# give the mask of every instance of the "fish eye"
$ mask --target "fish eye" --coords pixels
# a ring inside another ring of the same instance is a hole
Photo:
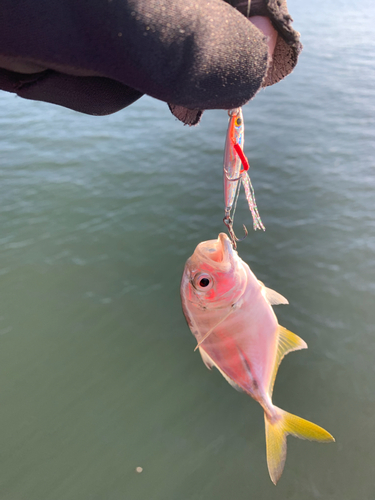
[[[238,117],[235,122],[236,126],[240,126],[242,123],[242,122],[241,118]]]
[[[213,284],[213,280],[211,276],[209,274],[205,273],[198,273],[194,278],[192,282],[193,285],[196,290],[201,291],[207,291],[211,288]]]

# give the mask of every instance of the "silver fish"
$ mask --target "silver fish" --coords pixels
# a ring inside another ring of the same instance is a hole
[[[181,284],[181,295],[183,310],[188,324],[198,343],[197,346],[204,362],[209,369],[216,367],[228,382],[236,389],[247,393],[263,407],[265,419],[267,462],[271,480],[276,484],[282,473],[285,463],[287,447],[286,438],[288,434],[304,439],[326,442],[334,441],[332,435],[317,425],[280,409],[271,402],[274,383],[279,365],[283,357],[291,351],[307,348],[306,343],[296,335],[279,325],[272,306],[279,304],[288,304],[287,300],[280,294],[266,287],[254,275],[247,264],[238,256],[226,234],[220,233],[218,239],[200,243],[193,254],[186,263]]]

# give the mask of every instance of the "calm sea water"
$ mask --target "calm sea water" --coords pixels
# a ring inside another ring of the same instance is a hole
[[[250,160],[259,209],[268,230],[251,234],[239,247],[239,253],[261,280],[287,297],[291,305],[276,309],[281,324],[305,338],[310,349],[289,355],[281,364],[273,399],[278,406],[326,427],[336,438],[336,444],[320,445],[290,438],[285,473],[275,489],[266,468],[263,413],[252,399],[234,391],[216,371],[209,373],[194,350],[195,343],[180,309],[179,284],[184,264],[199,241],[215,238],[223,228],[221,165],[227,121],[226,111],[206,112],[200,126],[190,129],[175,121],[164,104],[145,97],[131,107],[109,117],[90,117],[48,104],[26,101],[1,92],[0,141],[0,288],[0,496],[2,500],[244,500],[375,499],[375,267],[374,164],[375,142],[375,9],[371,1],[301,2],[294,0],[288,3],[297,28],[302,32],[305,48],[295,73],[279,84],[262,92],[244,109],[246,128],[246,152]],[[244,197],[239,202],[235,221],[252,226]]]

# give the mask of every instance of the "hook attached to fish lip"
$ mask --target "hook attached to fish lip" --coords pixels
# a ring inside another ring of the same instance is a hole
[[[243,223],[243,228],[245,233],[244,237],[240,239],[236,236],[233,227],[233,221],[229,215],[226,215],[223,220],[223,221],[226,226],[228,230],[229,234],[232,244],[234,250],[236,250],[237,246],[237,242],[242,241],[247,237],[248,233],[248,231],[245,225]]]

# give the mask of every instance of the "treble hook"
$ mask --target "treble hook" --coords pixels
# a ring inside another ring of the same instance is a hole
[[[240,239],[236,236],[234,231],[233,228],[233,221],[229,215],[226,215],[223,220],[223,221],[227,228],[229,233],[233,248],[235,251],[237,248],[237,242],[242,241],[247,237],[248,233],[248,231],[245,225],[243,223],[243,228],[245,233],[244,237]]]

